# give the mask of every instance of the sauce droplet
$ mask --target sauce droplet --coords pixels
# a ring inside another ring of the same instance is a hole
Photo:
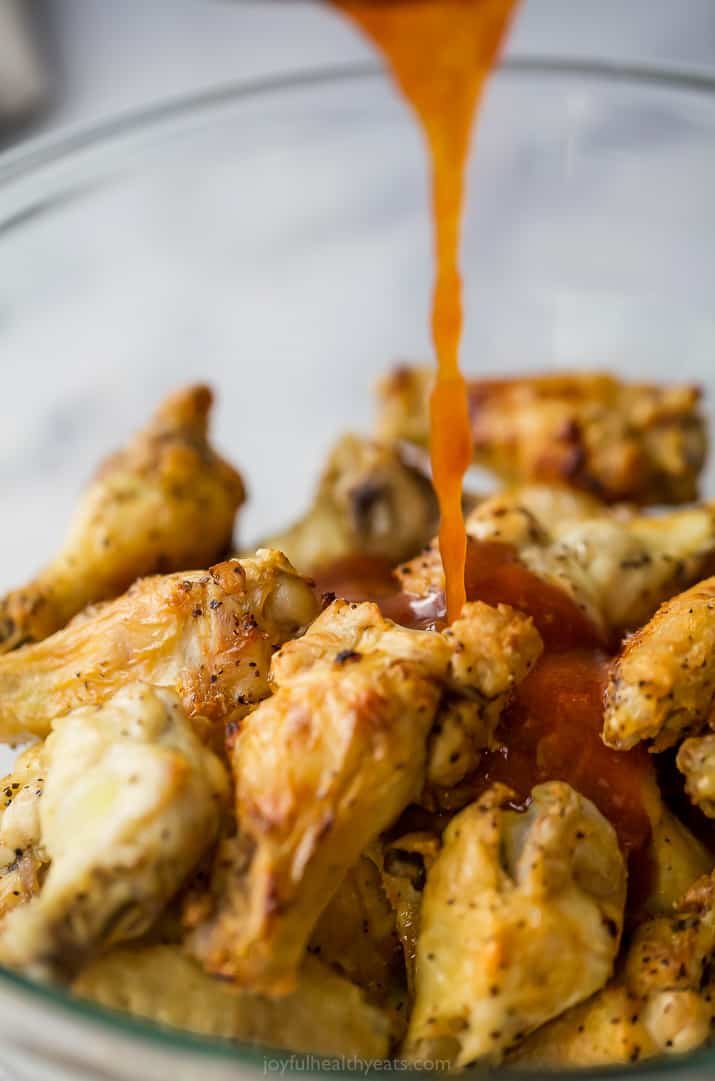
[[[464,177],[474,116],[485,81],[495,61],[517,0],[334,0],[362,29],[384,55],[396,81],[420,121],[429,152],[436,266],[432,313],[432,333],[437,361],[437,377],[430,403],[431,432],[430,443],[434,484],[441,510],[440,545],[446,581],[447,616],[450,621],[458,616],[466,598],[464,581],[466,538],[461,502],[463,478],[472,458],[472,441],[466,385],[459,369],[459,349],[462,333],[462,286],[459,268],[460,235],[464,197]]]

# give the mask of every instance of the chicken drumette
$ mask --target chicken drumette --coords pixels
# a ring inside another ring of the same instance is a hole
[[[212,393],[206,386],[193,386],[166,399],[146,427],[102,465],[78,504],[68,535],[57,557],[29,583],[7,594],[0,602],[0,653],[30,642],[40,641],[62,627],[87,605],[115,597],[140,576],[205,566],[225,555],[229,549],[236,511],[245,498],[241,476],[213,450],[208,440],[208,422]]]

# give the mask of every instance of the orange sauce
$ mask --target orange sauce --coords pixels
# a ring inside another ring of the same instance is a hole
[[[434,483],[440,506],[440,546],[445,573],[447,618],[456,619],[466,599],[464,573],[467,544],[461,505],[463,477],[471,461],[472,439],[466,386],[458,366],[463,317],[459,263],[460,234],[464,196],[464,177],[474,115],[486,79],[493,66],[517,0],[334,0],[338,7],[351,16],[383,54],[402,93],[414,109],[425,137],[430,158],[436,268],[432,313],[432,334],[437,360],[437,377],[430,403],[431,429],[430,445]]]
[[[646,809],[646,788],[652,783],[654,766],[652,758],[642,746],[626,752],[610,750],[601,740],[603,717],[603,694],[608,672],[608,657],[594,650],[572,650],[545,655],[519,688],[498,730],[499,748],[485,755],[475,779],[475,793],[500,780],[515,790],[519,800],[527,800],[533,785],[549,780],[564,780],[595,803],[617,832],[622,848],[628,853],[642,851],[650,838],[651,824]]]

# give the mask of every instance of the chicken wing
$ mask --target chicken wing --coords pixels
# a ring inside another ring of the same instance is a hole
[[[564,783],[554,782],[533,788],[531,805],[525,813],[503,809],[511,794],[502,786],[495,786],[453,819],[444,834],[443,848],[427,876],[417,945],[415,1002],[405,1045],[409,1058],[448,1058],[456,1068],[475,1061],[497,1063],[512,1043],[604,985],[611,973],[621,934],[626,887],[625,867],[613,829],[592,804]]]
[[[0,782],[0,887],[0,919],[13,908],[25,902],[37,892],[48,859],[41,842],[39,809],[44,787],[45,769],[43,744],[34,744],[17,757],[11,773]]]
[[[190,717],[202,718],[207,737],[217,730],[222,740],[224,723],[239,717],[268,693],[267,677],[273,650],[312,619],[318,608],[310,583],[299,576],[280,552],[260,550],[253,559],[223,561],[206,571],[141,579],[121,597],[75,619],[70,625],[48,638],[0,658],[0,739],[12,743],[28,736],[46,736],[54,719],[81,705],[102,703],[129,680],[175,689]]]
[[[715,950],[715,889],[712,878],[706,876],[693,886],[680,901],[674,916],[649,920],[637,930],[616,977],[602,991],[536,1032],[511,1056],[510,1061],[529,1067],[592,1067],[641,1061],[663,1054],[682,1054],[699,1046],[709,1037],[712,1009],[708,984],[708,967]]]
[[[39,894],[7,915],[0,930],[0,959],[14,966],[65,977],[97,950],[144,933],[216,837],[228,793],[228,777],[218,758],[201,744],[174,693],[136,684],[127,686],[103,705],[79,708],[56,722],[43,747],[44,789],[39,809],[40,835],[50,866]]]
[[[85,606],[120,595],[137,577],[204,566],[225,555],[230,545],[235,514],[245,497],[242,477],[213,450],[208,441],[208,417],[213,396],[207,386],[194,386],[174,394],[162,404],[146,428],[103,464],[78,505],[66,541],[56,558],[28,584],[7,594],[0,602],[0,652],[6,652],[20,645],[41,640],[61,628]]]
[[[626,642],[612,670],[605,701],[603,737],[607,744],[618,749],[628,749],[642,740],[651,740],[653,751],[659,751],[676,744],[684,735],[701,732],[706,725],[715,704],[715,578],[709,578],[663,604],[651,620]]]
[[[564,484],[590,492],[609,502],[629,501],[641,504],[673,504],[694,501],[707,449],[707,437],[700,405],[701,392],[696,386],[625,383],[605,373],[561,373],[549,375],[473,381],[468,385],[475,461],[491,470],[508,483],[544,482]],[[431,369],[401,367],[385,378],[378,388],[381,411],[377,425],[380,438],[401,439],[425,445],[429,434],[428,400],[434,374]]]
[[[230,852],[223,852],[213,886],[213,905],[192,934],[191,948],[209,971],[229,977],[248,989],[280,995],[293,990],[297,968],[317,919],[369,842],[391,823],[420,790],[424,776],[427,737],[438,703],[451,652],[445,639],[437,634],[403,629],[383,619],[375,604],[336,601],[314,622],[303,638],[287,643],[273,661],[272,676],[277,692],[244,719],[233,749],[232,764],[236,786],[238,835]]]
[[[357,556],[380,557],[393,564],[414,555],[432,536],[438,525],[437,503],[430,481],[423,471],[410,463],[397,444],[372,440],[346,433],[333,447],[310,509],[305,516],[287,530],[265,541],[264,545],[282,550],[295,566],[305,573],[313,573],[338,561]]]
[[[569,601],[576,614],[606,642],[649,619],[660,603],[700,578],[715,563],[715,505],[705,505],[656,516],[605,513],[594,518],[568,519],[560,523],[542,521],[521,502],[519,494],[506,492],[483,502],[470,513],[465,523],[471,543],[467,571],[468,597],[493,602],[500,599],[514,604],[534,594],[533,581],[549,588],[548,596],[541,590],[533,613],[542,632],[552,607],[558,612],[559,605],[554,602],[555,592]],[[444,589],[444,575],[436,541],[429,549],[397,570],[402,590],[421,596],[434,595]],[[506,584],[508,595],[497,595]]]
[[[430,738],[428,756],[427,783],[430,790],[457,785],[478,764],[482,751],[493,744],[495,730],[503,710],[513,691],[533,667],[542,652],[542,640],[530,618],[503,604],[495,608],[480,602],[466,604],[459,619],[443,632],[452,649],[448,678],[449,692],[442,704]]]
[[[87,965],[72,985],[74,993],[107,1007],[124,1010],[162,1024],[206,1035],[263,1044],[296,1052],[312,1052],[324,1055],[359,1056],[369,1060],[386,1058],[390,1042],[390,1020],[384,1012],[367,1002],[361,990],[312,957],[304,959],[293,994],[277,1000],[253,994],[208,975],[199,965],[176,946],[155,946],[146,948],[119,948]]]

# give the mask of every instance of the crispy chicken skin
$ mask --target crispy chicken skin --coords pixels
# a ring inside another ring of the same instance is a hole
[[[16,906],[25,902],[37,892],[47,859],[41,840],[39,809],[44,787],[45,771],[43,745],[38,743],[31,746],[18,756],[14,763],[12,772],[0,782],[0,901],[0,918]]]
[[[541,638],[530,618],[503,604],[495,608],[478,601],[466,604],[461,615],[443,634],[452,649],[448,677],[449,692],[442,703],[429,743],[427,778],[429,788],[455,786],[476,766],[482,750],[493,745],[495,731],[503,710],[513,691],[533,667],[541,654],[543,646]]]
[[[628,749],[642,740],[651,740],[653,751],[659,751],[676,744],[683,736],[702,731],[706,726],[715,702],[715,578],[710,578],[664,603],[650,621],[626,642],[613,667],[606,694],[603,737],[608,745],[618,749]]]
[[[57,720],[43,747],[44,790],[39,808],[40,837],[50,865],[40,892],[26,904],[8,913],[0,930],[0,959],[14,966],[64,977],[100,948],[141,935],[149,927],[216,837],[228,795],[228,777],[220,760],[200,743],[174,692],[136,684],[126,686],[104,705],[82,707]]]
[[[593,805],[564,783],[554,782],[534,787],[530,808],[524,813],[503,809],[511,792],[498,784],[452,819],[445,833],[442,851],[428,873],[421,912],[416,964],[416,996],[405,1045],[409,1058],[448,1058],[456,1068],[473,1062],[498,1063],[506,1050],[520,1038],[603,986],[610,975],[620,941],[627,877],[614,830]]]
[[[353,556],[379,556],[394,564],[411,556],[426,544],[438,527],[438,510],[431,483],[424,473],[409,462],[397,444],[373,440],[347,433],[333,447],[318,486],[312,505],[304,517],[287,530],[265,541],[265,545],[283,551],[295,566],[306,573],[311,573],[335,562]]]
[[[564,591],[605,640],[644,623],[663,600],[682,590],[707,571],[715,559],[715,505],[705,505],[656,516],[605,513],[596,517],[546,522],[525,506],[518,492],[506,492],[484,501],[469,514],[466,521],[467,535],[476,542],[509,546],[525,569],[547,584]],[[436,540],[427,550],[397,570],[402,590],[424,596],[444,589],[444,576]]]
[[[320,915],[368,843],[395,820],[404,807],[417,796],[423,783],[427,738],[449,662],[449,648],[443,636],[404,629],[383,619],[376,605],[334,601],[301,638],[288,643],[273,661],[272,676],[277,691],[243,721],[231,755],[236,789],[238,834],[232,852],[220,855],[214,886],[214,907],[191,935],[192,950],[209,971],[231,978],[248,989],[273,994],[290,993],[306,944]]]
[[[138,577],[208,565],[228,552],[236,512],[246,496],[240,475],[216,454],[208,440],[208,420],[212,399],[210,388],[200,385],[181,390],[164,401],[145,429],[103,464],[79,502],[64,546],[55,559],[28,584],[7,594],[0,602],[0,653],[28,642],[39,641],[58,630],[86,606],[119,595]]]
[[[123,1010],[160,1023],[206,1035],[263,1044],[292,1051],[382,1059],[388,1054],[390,1039],[390,1020],[384,1012],[367,1002],[361,990],[312,957],[308,957],[301,968],[294,993],[278,1000],[244,991],[227,982],[213,978],[178,947],[158,945],[145,948],[120,948],[92,962],[80,973],[72,986],[75,994],[111,1008]]]
[[[592,998],[545,1026],[524,1042],[509,1060],[530,1067],[583,1067],[636,1062],[664,1054],[681,1054],[700,1046],[709,1035],[713,1010],[707,971],[715,949],[715,884],[707,875],[692,886],[678,904],[674,915],[649,920],[638,928],[615,978]]]
[[[492,470],[506,483],[562,483],[594,494],[608,502],[628,501],[645,505],[686,503],[697,498],[699,477],[707,452],[707,438],[700,406],[700,391],[696,386],[627,383],[604,373],[567,373],[472,381],[469,390],[475,462]],[[429,432],[428,401],[433,378],[432,369],[400,367],[383,379],[378,388],[380,407],[377,432],[382,439],[402,439],[426,446]]]
[[[260,549],[254,558],[219,563],[206,572],[199,571],[142,579],[121,597],[76,618],[70,625],[48,638],[0,658],[0,738],[8,743],[28,736],[46,736],[54,719],[79,706],[104,702],[128,681],[136,680],[176,690],[186,710],[209,735],[216,729],[223,739],[223,723],[239,717],[269,692],[267,680],[273,650],[313,618],[318,606],[310,584],[299,576],[280,552]]]

